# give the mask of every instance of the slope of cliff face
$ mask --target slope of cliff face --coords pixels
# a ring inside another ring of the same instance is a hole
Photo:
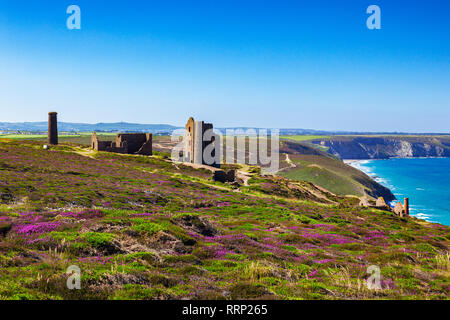
[[[382,137],[356,136],[337,136],[327,140],[315,140],[311,142],[328,148],[328,152],[343,159],[387,159],[395,157],[405,158],[408,157],[450,157],[450,136],[386,136]]]
[[[348,195],[359,196],[364,196],[375,199],[382,196],[386,201],[391,201],[396,198],[389,189],[383,186],[364,173],[344,163],[339,159],[334,156],[305,143],[289,141],[282,141],[280,151],[281,152],[280,161],[281,169],[278,175],[291,179],[301,181],[307,181],[315,184],[338,195],[344,196]]]

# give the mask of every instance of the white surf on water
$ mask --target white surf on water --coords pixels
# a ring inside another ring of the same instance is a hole
[[[388,160],[369,160],[353,161],[349,163],[352,166],[368,175],[381,184],[387,187],[393,192],[397,199],[402,201],[404,197],[410,198],[410,214],[424,220],[450,225],[450,158],[413,158],[401,159],[397,158]]]

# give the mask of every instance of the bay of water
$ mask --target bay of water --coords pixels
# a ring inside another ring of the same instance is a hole
[[[419,218],[432,222],[437,222],[446,225],[450,225],[450,158],[415,158],[397,159],[386,160],[365,160],[352,163],[351,165],[367,174],[383,185],[389,188],[400,202],[407,196],[410,200],[410,214]]]

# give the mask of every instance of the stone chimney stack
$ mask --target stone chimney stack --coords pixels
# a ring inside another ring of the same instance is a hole
[[[409,216],[409,198],[404,198],[404,207],[405,215],[408,216]]]
[[[49,112],[48,125],[48,143],[51,145],[58,145],[58,138],[57,119],[57,113],[55,112]]]

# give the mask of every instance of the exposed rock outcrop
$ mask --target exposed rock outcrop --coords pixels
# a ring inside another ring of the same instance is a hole
[[[386,138],[378,137],[339,137],[328,140],[319,140],[313,142],[317,144],[328,147],[330,153],[343,159],[387,159],[397,157],[403,158],[412,157],[450,157],[450,149],[447,138],[427,137],[390,137]]]

